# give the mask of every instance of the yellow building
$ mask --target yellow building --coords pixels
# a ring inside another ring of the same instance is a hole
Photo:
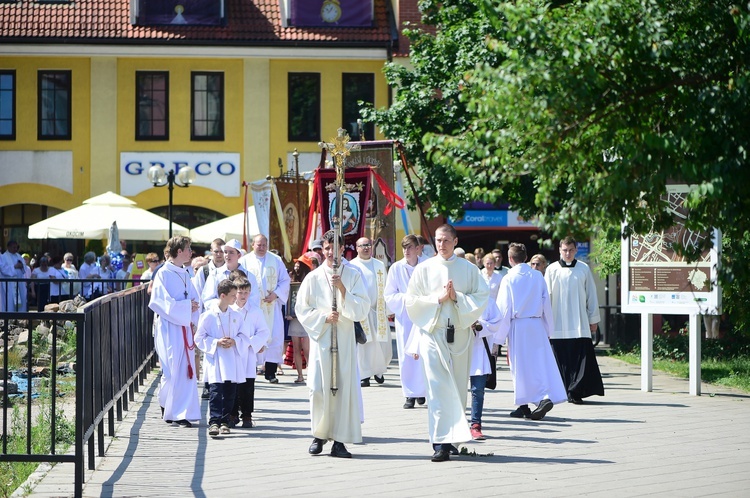
[[[381,107],[389,103],[389,90],[381,70],[394,51],[393,10],[387,0],[190,0],[82,0],[68,1],[20,0],[0,5],[0,224],[3,248],[9,239],[19,240],[23,249],[61,251],[69,246],[53,241],[27,241],[26,234],[29,224],[81,204],[86,199],[110,190],[130,198],[143,208],[165,215],[168,196],[165,189],[154,188],[146,176],[150,166],[161,165],[167,172],[189,164],[198,174],[192,187],[174,189],[174,221],[190,228],[242,211],[242,183],[279,175],[279,159],[287,169],[295,147],[300,153],[300,170],[312,170],[320,157],[318,141],[332,137],[341,125],[357,140],[358,99]],[[365,139],[384,138],[365,125]]]

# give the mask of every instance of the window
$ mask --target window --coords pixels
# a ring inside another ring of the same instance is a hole
[[[321,82],[319,73],[288,73],[288,141],[311,141],[316,142],[320,140],[321,116],[320,112],[321,104]]]
[[[156,72],[136,71],[136,140],[169,140],[169,72]]]
[[[9,140],[14,140],[16,136],[15,103],[16,92],[15,71],[11,70],[0,70],[0,139]]]
[[[224,74],[216,72],[211,73],[201,72],[192,72],[191,129],[191,140],[224,140]]]
[[[38,140],[71,140],[71,71],[39,71],[38,76]]]
[[[357,141],[366,139],[370,140],[374,140],[374,123],[366,123],[361,131],[357,124],[357,120],[361,118],[359,100],[372,105],[374,104],[374,73],[344,73],[342,76],[342,94],[343,98],[342,109],[343,123],[342,128],[346,129],[351,139]],[[361,132],[364,132],[364,137],[361,136]]]

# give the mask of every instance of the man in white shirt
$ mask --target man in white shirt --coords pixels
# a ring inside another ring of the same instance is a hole
[[[25,283],[7,282],[0,283],[0,311],[6,311],[11,312],[18,311],[23,312],[27,311],[27,287]],[[6,252],[0,255],[0,277],[8,279],[11,278],[25,278],[25,264],[22,257],[18,252],[19,246],[16,241],[12,240],[8,242]]]

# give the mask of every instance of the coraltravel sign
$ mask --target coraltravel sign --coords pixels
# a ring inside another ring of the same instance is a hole
[[[174,170],[177,174],[182,167],[190,166],[195,170],[196,178],[194,185],[213,190],[227,197],[238,197],[240,193],[240,153],[186,152],[121,152],[120,157],[120,194],[124,196],[134,196],[153,187],[148,178],[148,172],[151,167],[156,166],[163,168],[165,173]]]

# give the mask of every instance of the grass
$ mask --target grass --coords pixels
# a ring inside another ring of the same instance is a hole
[[[701,362],[701,377],[704,382],[733,388],[750,393],[750,357],[737,357],[727,359],[703,358]],[[687,359],[671,359],[654,357],[653,366],[656,370],[663,371],[680,378],[689,378],[689,364]],[[640,352],[631,352],[612,353],[611,356],[631,364],[640,365]]]
[[[52,417],[50,404],[42,401],[39,405],[39,411],[31,429],[31,454],[49,454],[51,450],[51,433]],[[32,462],[0,462],[0,496],[9,497],[38,467],[38,463]],[[17,404],[10,414],[10,424],[7,449],[7,454],[25,454],[27,450],[26,429],[26,417]],[[66,418],[62,409],[58,409],[55,419],[55,454],[64,454],[73,442],[75,435],[75,427],[73,421]]]

